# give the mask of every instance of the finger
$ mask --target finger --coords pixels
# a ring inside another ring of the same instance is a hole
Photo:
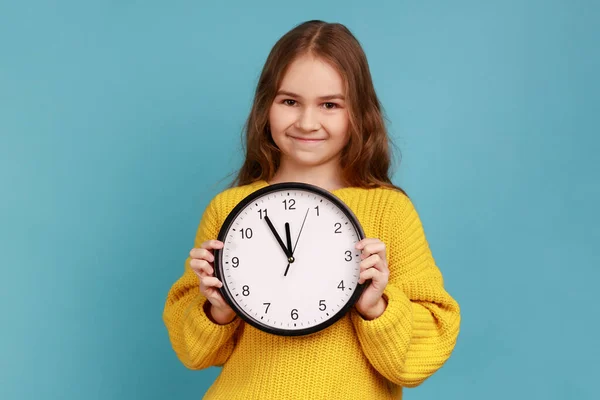
[[[214,271],[213,267],[205,260],[197,259],[193,259],[191,260],[190,261],[190,267],[194,270],[195,270],[201,274],[212,275]]]
[[[370,268],[366,270],[361,272],[359,276],[359,284],[363,283],[367,280],[376,280],[375,278],[379,276],[381,273],[377,270],[373,268]]]
[[[221,308],[228,306],[224,299],[218,290],[219,289],[213,288],[208,288],[202,293],[210,302],[213,306]]]
[[[194,270],[195,275],[198,277],[199,281],[202,282],[202,278],[203,279],[207,277],[212,277],[212,275],[209,275],[204,272],[200,271],[198,271]],[[204,288],[203,284],[201,283],[200,284],[201,289]]]
[[[219,300],[221,297],[219,290],[219,288],[213,287],[205,287],[201,286],[200,288],[201,293],[204,294],[205,297],[210,300]]]
[[[208,288],[221,288],[223,285],[221,281],[218,278],[214,277],[202,277],[200,283],[201,287]]]
[[[201,285],[200,288],[200,292],[214,305],[219,305],[221,301],[222,297],[220,294],[219,289],[214,287],[205,287]]]
[[[378,254],[373,254],[367,258],[362,261],[359,265],[361,271],[365,270],[369,268],[374,268],[378,270],[382,271],[386,269],[385,264],[381,258]]]
[[[216,306],[222,306],[224,302],[223,297],[219,291],[219,289],[212,287],[204,288],[200,287],[200,293],[202,293],[211,303],[212,304]]]
[[[385,254],[386,246],[383,242],[376,242],[374,243],[370,243],[368,244],[363,248],[361,256],[363,259],[366,258],[372,254],[378,254],[384,258]]]
[[[210,250],[203,248],[195,248],[190,251],[190,257],[194,259],[203,259],[213,263],[214,260],[214,256]]]
[[[220,249],[224,246],[223,242],[216,240],[210,240],[203,242],[200,246],[200,248],[211,249]]]
[[[380,242],[380,240],[376,238],[365,238],[360,241],[356,243],[355,247],[358,249],[362,249],[368,244],[373,243]]]

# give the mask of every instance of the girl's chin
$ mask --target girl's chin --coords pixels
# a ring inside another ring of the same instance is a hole
[[[314,167],[322,165],[328,162],[329,160],[328,158],[313,153],[305,152],[297,152],[292,155],[284,155],[285,161],[287,164],[299,167]]]

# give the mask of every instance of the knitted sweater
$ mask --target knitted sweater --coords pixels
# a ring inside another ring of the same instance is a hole
[[[190,258],[186,258],[183,275],[173,285],[167,296],[163,317],[173,349],[185,367],[196,370],[216,366],[222,366],[219,376],[205,394],[204,399],[229,400],[361,399],[402,399],[402,387],[417,386],[439,369],[450,356],[459,334],[460,316],[458,303],[444,290],[442,276],[434,261],[417,212],[408,197],[396,190],[384,188],[371,189],[343,188],[332,192],[353,211],[363,227],[366,237],[377,238],[385,243],[390,273],[384,297],[388,304],[382,315],[372,320],[364,320],[354,307],[342,318],[331,326],[312,335],[296,337],[277,336],[258,330],[237,317],[226,325],[215,324],[206,315],[207,301],[199,291],[199,280],[190,268]],[[269,184],[262,180],[247,185],[228,189],[215,196],[205,210],[197,231],[194,247],[209,239],[216,239],[222,224],[229,213],[245,196]]]

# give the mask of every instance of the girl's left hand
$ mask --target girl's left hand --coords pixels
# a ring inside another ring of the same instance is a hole
[[[389,272],[386,255],[386,245],[378,239],[372,238],[365,238],[356,244],[357,249],[362,250],[361,257],[359,283],[363,283],[369,279],[371,280],[365,288],[355,306],[357,310],[365,319],[370,320],[377,318],[383,313],[387,305],[385,300],[382,295],[384,290],[387,285],[389,276]]]

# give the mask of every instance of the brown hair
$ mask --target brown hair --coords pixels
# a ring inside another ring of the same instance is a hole
[[[342,150],[341,165],[343,172],[343,179],[348,186],[368,188],[385,187],[403,190],[392,183],[389,177],[390,163],[390,144],[394,145],[388,136],[385,124],[381,105],[375,92],[366,56],[359,42],[343,24],[313,20],[299,24],[279,39],[268,56],[258,82],[251,111],[244,127],[245,148],[246,156],[243,164],[231,186],[240,186],[260,180],[269,181],[274,175],[280,163],[280,151],[272,139],[269,129],[269,111],[287,69],[296,58],[308,54],[323,59],[336,69],[345,82],[346,96],[349,107],[350,139],[346,147]]]

